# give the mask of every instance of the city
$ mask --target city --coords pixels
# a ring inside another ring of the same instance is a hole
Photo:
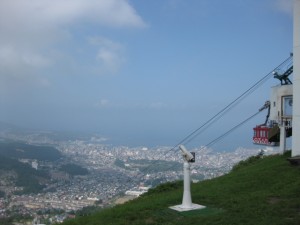
[[[138,196],[146,192],[149,188],[157,186],[161,183],[170,182],[182,179],[182,157],[179,150],[173,150],[169,147],[162,147],[148,148],[144,146],[132,148],[124,146],[115,146],[104,144],[93,137],[87,140],[50,141],[50,139],[40,138],[33,134],[25,136],[13,136],[6,134],[1,138],[14,138],[34,145],[43,144],[55,145],[57,150],[62,154],[63,158],[52,163],[40,161],[33,159],[19,159],[19,161],[29,164],[36,170],[48,168],[51,175],[51,182],[47,183],[42,192],[33,194],[25,194],[19,195],[13,194],[21,187],[15,187],[13,182],[8,183],[14,173],[2,175],[0,190],[6,194],[0,200],[0,215],[2,219],[10,216],[16,214],[31,218],[38,218],[47,223],[60,222],[66,219],[74,216],[76,212],[88,207],[96,207],[100,209],[122,203]],[[233,152],[215,152],[211,149],[202,147],[189,150],[195,153],[195,163],[192,163],[191,172],[193,182],[198,182],[202,180],[209,179],[225,174],[238,162],[258,153],[258,149],[249,149],[241,148],[237,149]],[[78,165],[88,170],[88,174],[84,175],[71,175],[65,172],[56,169],[59,165],[67,162]]]

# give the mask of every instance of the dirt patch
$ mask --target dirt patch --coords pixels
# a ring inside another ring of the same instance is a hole
[[[118,198],[115,202],[115,204],[124,204],[124,203],[133,199],[137,197],[133,196],[123,196],[125,197]]]

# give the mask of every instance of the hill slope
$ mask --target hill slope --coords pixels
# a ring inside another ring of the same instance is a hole
[[[14,187],[23,187],[23,191],[15,191],[14,194],[21,194],[36,193],[41,192],[44,186],[40,184],[39,180],[43,180],[46,178],[50,178],[47,172],[43,171],[38,171],[32,168],[30,165],[22,163],[15,159],[6,157],[0,154],[0,179],[2,185],[7,187],[11,186],[10,189],[14,190]],[[13,173],[17,176],[12,176]],[[6,183],[12,183],[9,185]]]
[[[292,166],[286,159],[290,156],[287,154],[283,155],[270,156],[260,159],[253,157],[239,164],[228,174],[218,178],[192,185],[192,194],[193,202],[207,206],[206,209],[180,213],[167,208],[181,203],[182,193],[182,182],[171,183],[162,185],[152,190],[139,198],[122,205],[101,211],[91,216],[82,217],[63,223],[66,225],[78,225],[123,224],[139,225],[146,224],[165,224],[180,225],[187,224],[191,225],[196,224],[250,225],[287,225],[300,224],[300,168]]]
[[[3,155],[10,158],[19,159],[23,158],[28,159],[34,159],[44,161],[55,161],[61,158],[63,156],[62,155],[58,150],[53,147],[47,146],[39,146],[27,144],[20,142],[10,141],[12,142],[6,141],[0,141],[0,155]]]

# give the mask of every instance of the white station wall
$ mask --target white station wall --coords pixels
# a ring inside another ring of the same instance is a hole
[[[292,149],[292,156],[295,156],[300,155],[300,0],[294,0],[294,13],[293,36],[293,128]]]

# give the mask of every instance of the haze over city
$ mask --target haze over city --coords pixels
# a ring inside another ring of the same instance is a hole
[[[61,1],[37,0],[26,1],[10,0],[1,0],[0,5],[0,121],[14,124],[21,127],[42,130],[93,132],[103,136],[112,142],[127,145],[174,145],[234,99],[287,58],[292,50],[292,0],[245,0],[241,1],[195,0],[166,0],[154,1],[124,0],[65,0]],[[269,97],[270,87],[279,83],[274,79],[268,81],[221,120],[194,140],[190,145],[204,145],[259,109]],[[220,143],[220,149],[234,149],[239,146],[251,146],[252,127],[263,122],[266,114],[261,114]]]

